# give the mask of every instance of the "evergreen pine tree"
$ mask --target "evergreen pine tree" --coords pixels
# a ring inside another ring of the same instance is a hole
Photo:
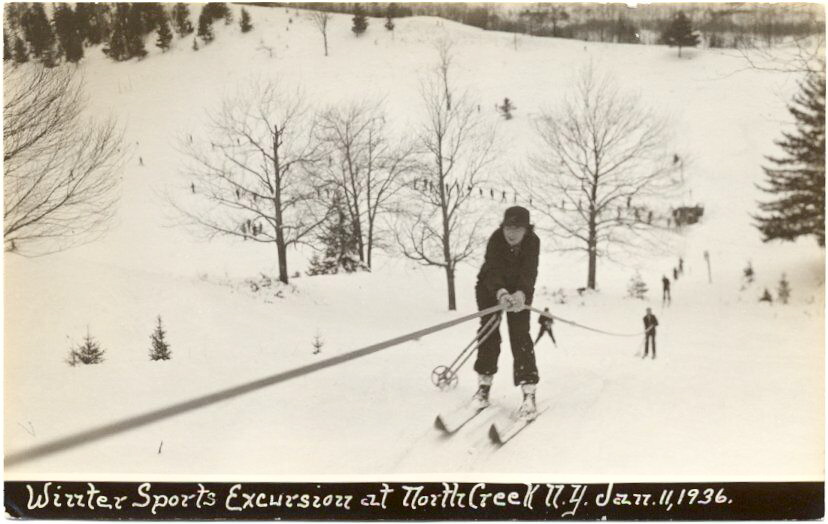
[[[790,298],[791,292],[790,286],[785,274],[783,274],[778,285],[777,294],[778,300],[784,304],[788,304]]]
[[[399,16],[398,12],[398,8],[397,4],[392,2],[388,4],[386,11],[386,19],[385,28],[390,31],[394,31],[395,25],[393,19]]]
[[[324,256],[320,258],[317,254],[312,257],[308,271],[308,275],[335,274],[341,271],[350,272],[367,269],[359,260],[357,253],[358,241],[354,233],[354,228],[348,219],[344,206],[341,195],[335,193],[331,206],[332,212],[331,217],[323,226],[321,232],[317,237],[317,241],[324,246]]]
[[[512,103],[509,98],[504,98],[504,101],[502,105],[497,108],[502,112],[505,119],[509,121],[513,117],[511,113],[516,108]]]
[[[128,11],[127,22],[127,48],[129,57],[136,57],[143,58],[147,53],[145,49],[144,38],[146,31],[144,25],[144,9],[140,7],[140,3],[132,3]]]
[[[78,62],[83,56],[83,39],[79,31],[76,14],[67,3],[58,3],[55,7],[53,17],[53,23],[60,48],[67,61],[72,62]]]
[[[354,3],[354,15],[352,19],[353,23],[352,30],[354,34],[358,37],[362,35],[366,31],[368,24],[368,22],[361,5],[358,3]]]
[[[240,26],[242,33],[249,32],[253,27],[250,20],[250,16],[248,12],[242,7],[241,13]]]
[[[682,47],[696,47],[699,42],[699,36],[693,31],[691,23],[689,19],[681,10],[674,18],[667,30],[662,36],[662,41],[671,47],[678,47],[678,56],[681,57],[681,51]]]
[[[759,299],[760,302],[765,302],[772,303],[773,301],[772,297],[770,293],[766,287],[763,294]]]
[[[181,3],[176,3],[173,9],[172,14],[173,26],[177,34],[181,37],[191,34],[194,30],[193,26],[190,20],[190,13],[187,4]]]
[[[20,37],[16,37],[14,47],[13,57],[15,64],[20,64],[28,62],[29,59],[27,50],[24,41]]]
[[[819,245],[825,247],[825,103],[826,81],[824,72],[810,74],[800,85],[800,91],[787,108],[796,120],[796,130],[792,132],[782,132],[783,138],[775,142],[785,153],[780,157],[766,157],[774,167],[763,167],[766,177],[765,185],[758,187],[763,191],[775,196],[776,200],[759,203],[760,215],[753,216],[765,242],[773,239],[792,240],[804,235],[814,235]]]
[[[75,366],[79,364],[89,365],[103,363],[105,351],[101,348],[99,343],[91,336],[87,329],[87,334],[83,342],[75,348],[71,349],[67,362],[71,366]]]
[[[162,4],[154,2],[140,2],[134,4],[140,13],[143,32],[142,34],[148,34],[160,28],[163,20],[167,19],[167,16]]]
[[[628,287],[628,297],[637,299],[644,300],[648,291],[648,288],[644,282],[640,274],[636,273],[630,280]]]
[[[156,42],[156,46],[162,49],[164,52],[169,49],[173,36],[168,19],[165,17],[161,22],[158,31],[158,36]]]
[[[119,61],[127,60],[130,56],[128,48],[128,26],[129,4],[125,3],[117,3],[115,6],[115,12],[112,18],[111,27],[109,32],[107,45],[102,51],[114,60]]]
[[[90,45],[96,45],[109,40],[111,29],[111,12],[109,4],[99,3],[83,3],[83,5],[91,5],[91,9],[92,13],[89,19],[89,24],[88,31],[86,35],[86,39]]]
[[[75,9],[75,26],[83,42],[90,39],[90,34],[92,31],[92,25],[95,14],[95,4],[88,2],[77,2]]]
[[[198,25],[197,36],[201,38],[204,43],[209,43],[214,39],[214,35],[212,27],[212,20],[206,6],[205,7],[199,16]]]
[[[30,46],[31,52],[34,57],[40,59],[48,68],[56,64],[56,54],[54,50],[55,38],[50,24],[44,9],[44,4],[40,3],[34,3],[30,7],[25,16],[24,33],[26,39]]]
[[[166,332],[163,329],[161,316],[156,317],[158,322],[155,330],[151,336],[151,341],[152,343],[149,354],[150,360],[170,360],[172,357],[170,348],[168,343],[165,339]]]
[[[206,13],[206,14],[210,19],[211,22],[227,17],[229,12],[229,8],[225,2],[209,2],[204,6],[202,10],[202,14]]]

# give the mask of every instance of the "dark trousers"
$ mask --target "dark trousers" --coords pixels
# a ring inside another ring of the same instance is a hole
[[[556,345],[556,341],[553,333],[551,327],[547,327],[542,325],[534,342],[534,345],[537,345],[538,341],[543,337],[544,333],[548,333],[554,344]]]
[[[509,336],[513,357],[513,376],[515,385],[528,384],[537,384],[539,379],[530,331],[530,311],[527,309],[517,313],[506,313]],[[501,340],[499,325],[484,342],[479,345],[476,361],[474,367],[476,372],[486,375],[493,375],[498,371],[497,363],[500,352]],[[478,286],[476,290],[478,309],[482,310],[497,305],[497,299],[486,290]],[[490,320],[492,314],[481,317],[481,328]]]
[[[664,288],[663,291],[663,302],[671,302],[670,288]]]
[[[655,332],[651,331],[646,334],[645,343],[645,347],[644,358],[648,355],[650,343],[652,339],[652,358],[656,358],[656,345]]]

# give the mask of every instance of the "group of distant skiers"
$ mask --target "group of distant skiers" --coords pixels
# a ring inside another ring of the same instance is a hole
[[[666,275],[662,275],[662,305],[669,305],[671,302],[671,283],[669,279]],[[677,266],[672,268],[673,280],[677,281],[680,275],[683,275],[684,265],[683,258],[680,257]]]
[[[498,304],[504,307],[513,359],[513,383],[521,388],[523,400],[517,415],[531,420],[537,416],[536,395],[539,378],[533,346],[547,333],[557,348],[557,344],[552,330],[553,320],[548,308],[543,311],[550,316],[542,315],[538,318],[539,332],[533,343],[530,333],[530,310],[525,307],[532,304],[538,269],[540,242],[531,223],[529,210],[519,205],[507,208],[501,224],[488,240],[483,264],[478,274],[475,292],[479,310],[484,310]],[[472,400],[472,406],[482,409],[489,405],[489,396],[500,352],[501,340],[498,317],[497,325],[488,337],[484,337],[479,343],[474,369],[478,374],[478,389]],[[652,358],[655,358],[655,338],[658,321],[648,307],[644,318],[645,334],[645,358],[649,353],[649,349],[652,344]],[[479,333],[483,332],[494,315],[499,316],[502,312],[498,311],[481,317]],[[664,276],[664,298],[669,301],[669,280]],[[674,269],[674,280],[683,270],[683,260],[679,258],[679,267]]]

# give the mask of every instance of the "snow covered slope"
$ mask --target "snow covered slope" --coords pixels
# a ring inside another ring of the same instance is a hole
[[[449,363],[476,329],[469,324],[196,411],[7,469],[7,478],[89,478],[105,474],[163,477],[340,475],[479,476],[508,473],[516,478],[602,480],[823,479],[824,254],[810,238],[787,244],[762,244],[750,221],[762,176],[760,165],[789,118],[784,106],[797,88],[794,76],[748,70],[738,57],[710,50],[691,51],[681,61],[667,48],[522,37],[515,51],[511,35],[489,32],[423,16],[398,20],[394,39],[375,19],[362,39],[352,37],[349,16],[334,15],[329,32],[330,57],[323,57],[321,38],[304,13],[248,6],[255,28],[249,35],[218,24],[216,41],[194,53],[189,38],[140,62],[112,63],[93,49],[83,63],[93,113],[112,113],[124,124],[133,155],[124,172],[119,213],[110,233],[99,242],[40,259],[5,257],[5,452],[14,453],[86,429],[162,407],[403,334],[474,310],[473,284],[479,257],[458,271],[459,312],[447,314],[444,275],[393,256],[379,256],[372,274],[296,278],[288,288],[253,292],[245,281],[276,270],[275,248],[224,239],[205,242],[174,226],[161,193],[190,190],[175,143],[186,133],[198,133],[216,103],[256,77],[301,88],[316,106],[368,97],[384,99],[390,123],[404,131],[420,120],[419,78],[435,66],[434,40],[448,35],[455,43],[457,83],[468,88],[505,140],[493,180],[508,178],[534,142],[530,117],[560,101],[580,67],[589,63],[615,74],[621,88],[634,91],[671,120],[677,150],[687,155],[688,204],[705,204],[704,222],[676,238],[674,253],[598,265],[599,292],[579,299],[572,290],[585,284],[586,263],[576,255],[547,250],[542,254],[536,304],[566,318],[612,331],[639,332],[645,306],[652,305],[660,319],[658,359],[641,361],[639,339],[613,338],[556,324],[557,349],[544,339],[536,350],[542,379],[538,395],[551,409],[506,447],[496,452],[485,444],[486,417],[450,440],[439,437],[430,426],[437,411],[457,404],[474,393],[474,374],[468,366],[455,392],[437,392],[428,379],[433,366]],[[671,308],[624,298],[627,281],[637,269],[654,292],[681,255],[687,272],[674,286]],[[72,368],[63,362],[69,348],[86,334],[87,327],[107,351],[104,365]],[[520,396],[511,384],[509,351],[505,346],[492,397],[505,411],[516,407]],[[148,362],[149,337],[158,314],[163,316],[174,355],[170,362]],[[792,284],[793,300],[786,306],[756,303],[763,287],[773,289],[784,271]],[[507,96],[518,106],[515,119],[504,123],[492,107]],[[751,260],[758,280],[741,292],[741,269]],[[290,253],[289,272],[303,271],[308,253]],[[550,294],[561,287],[570,292],[567,305],[554,304]],[[702,254],[710,251],[714,285],[709,284]],[[317,333],[325,341],[321,355],[311,354]],[[498,222],[503,207],[491,205],[492,225]]]

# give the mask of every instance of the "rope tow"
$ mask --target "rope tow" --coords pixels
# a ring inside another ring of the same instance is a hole
[[[393,346],[431,334],[503,309],[500,305],[448,321],[401,336],[291,370],[281,372],[256,380],[159,409],[87,430],[6,456],[4,466],[9,467],[70,449],[162,420],[233,398],[270,386],[293,379],[365,356]]]
[[[5,466],[10,467],[81,446],[121,433],[230,399],[360,358],[403,343],[497,312],[502,312],[506,307],[497,305],[492,307],[410,333],[290,370],[280,372],[255,380],[158,409],[86,430],[8,455],[5,459]],[[438,366],[431,377],[439,387],[456,385],[457,380],[456,373],[470,357],[481,343],[497,329],[501,315],[497,314],[479,329],[472,340],[450,366]],[[523,307],[539,314],[583,329],[608,335],[626,337],[639,336],[645,333],[625,334],[613,333],[582,325],[539,310],[530,306]]]
[[[624,333],[616,333],[602,330],[583,325],[540,310],[530,306],[524,307],[544,317],[556,320],[586,330],[611,336],[622,337],[632,337],[644,335],[645,331],[634,333],[622,334]]]

